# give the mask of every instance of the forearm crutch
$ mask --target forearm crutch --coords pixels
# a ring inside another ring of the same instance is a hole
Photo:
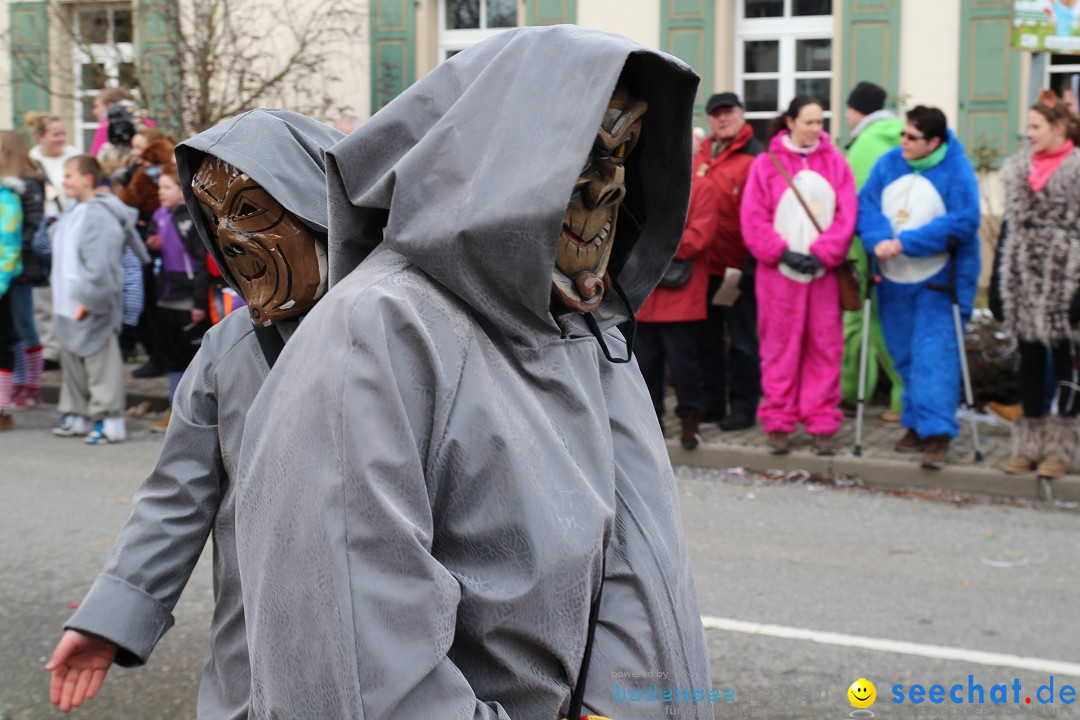
[[[856,425],[854,455],[858,457],[862,455],[862,436],[866,397],[867,373],[872,302],[872,292],[879,279],[875,271],[875,260],[872,253],[868,253],[867,276],[863,307],[861,345],[860,350]]]
[[[951,301],[963,384],[965,405],[969,412],[974,450],[974,457],[976,462],[981,462],[983,459],[974,409],[973,393],[972,389],[964,339],[964,328],[958,301],[956,277],[957,269],[958,241],[954,238],[949,238],[948,248],[950,268],[948,285],[928,284],[930,289],[949,293]]]

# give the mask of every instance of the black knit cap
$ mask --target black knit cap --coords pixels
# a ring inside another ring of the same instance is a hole
[[[887,94],[884,88],[871,82],[860,81],[852,90],[847,99],[847,106],[863,114],[868,115],[884,108]]]

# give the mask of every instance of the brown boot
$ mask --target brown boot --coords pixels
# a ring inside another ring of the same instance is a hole
[[[168,407],[164,416],[150,425],[150,431],[156,433],[166,433],[171,417],[171,407]]]
[[[685,410],[680,417],[681,427],[681,443],[683,448],[687,450],[692,450],[697,448],[701,441],[699,433],[699,414],[697,410]]]
[[[925,439],[924,444],[924,450],[921,463],[923,468],[930,469],[942,469],[946,463],[946,460],[951,439],[948,435],[935,435]]]
[[[1040,477],[1051,479],[1059,478],[1067,473],[1076,451],[1080,426],[1076,418],[1056,417],[1047,417],[1045,439],[1042,449],[1041,461],[1036,469],[1036,474]]]
[[[767,445],[771,453],[777,455],[786,454],[790,452],[790,433],[780,432],[772,432],[767,434]]]
[[[0,431],[9,430],[14,428],[14,419],[11,413],[0,409]]]
[[[917,453],[923,450],[924,441],[915,430],[908,429],[906,434],[895,444],[894,448],[895,452],[905,454],[912,454]]]
[[[831,435],[814,435],[812,441],[812,445],[814,453],[819,456],[832,456],[836,454],[837,448],[835,436]]]
[[[1009,474],[1015,475],[1024,474],[1032,471],[1036,464],[1035,461],[1023,455],[1016,455],[1000,465],[1000,469]]]
[[[1056,479],[1065,475],[1068,471],[1068,467],[1064,461],[1057,457],[1052,456],[1044,459],[1038,464],[1035,472],[1038,477],[1050,479]]]

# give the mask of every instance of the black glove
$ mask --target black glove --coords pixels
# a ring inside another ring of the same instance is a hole
[[[814,275],[821,267],[821,262],[817,257],[811,254],[805,254],[796,252],[790,249],[785,249],[781,256],[781,262],[798,272],[809,275]]]
[[[1069,321],[1071,326],[1077,326],[1080,322],[1080,290],[1073,297],[1069,309]]]

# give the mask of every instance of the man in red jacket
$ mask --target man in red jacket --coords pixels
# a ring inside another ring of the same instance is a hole
[[[725,92],[712,95],[706,106],[711,133],[694,159],[695,180],[706,179],[716,186],[715,196],[719,205],[715,232],[705,254],[709,274],[707,319],[702,328],[699,342],[702,378],[702,422],[718,422],[724,431],[744,429],[753,426],[760,395],[760,374],[758,350],[756,301],[754,293],[754,262],[743,241],[739,218],[742,193],[753,161],[764,149],[745,120],[743,107],[736,93]],[[740,293],[731,306],[714,305],[712,301],[726,275],[732,275],[728,283],[737,283]],[[742,273],[736,281],[737,270]]]

